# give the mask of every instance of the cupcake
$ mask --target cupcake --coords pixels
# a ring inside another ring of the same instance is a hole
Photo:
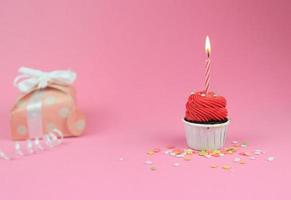
[[[187,143],[190,148],[198,150],[208,150],[219,149],[223,147],[225,142],[226,135],[227,129],[229,122],[228,116],[228,112],[226,108],[226,99],[222,96],[217,95],[213,92],[196,92],[191,94],[186,105],[186,110],[185,117],[183,120],[185,128],[186,134]]]

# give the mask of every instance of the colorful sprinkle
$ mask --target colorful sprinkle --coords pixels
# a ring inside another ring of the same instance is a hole
[[[186,155],[191,155],[195,152],[191,149],[187,149],[184,151]]]
[[[182,154],[177,154],[179,155],[175,155],[175,157],[180,158],[182,158],[186,155]]]
[[[192,160],[192,157],[188,155],[187,154],[184,158],[185,161],[189,161]]]
[[[259,155],[260,155],[264,152],[262,150],[258,149],[257,148],[254,152],[254,154]]]
[[[210,155],[206,155],[204,156],[209,159],[213,156]]]
[[[251,160],[255,160],[257,158],[253,156],[250,157]]]
[[[144,162],[146,163],[145,164],[149,165],[153,164],[153,162],[149,160]]]
[[[152,150],[150,150],[146,153],[151,156],[152,154],[153,156],[155,152]]]
[[[191,161],[194,157],[195,154],[205,158],[214,159],[218,157],[230,157],[230,159],[233,159],[233,162],[243,165],[248,163],[246,159],[255,160],[260,157],[257,156],[259,155],[267,153],[259,149],[250,150],[246,149],[249,147],[246,142],[232,141],[232,144],[229,146],[221,149],[207,150],[195,150],[188,148],[176,148],[172,145],[167,145],[165,150],[158,148],[153,148],[149,149],[146,153],[151,156],[163,151],[162,153],[169,156],[174,157],[178,161],[177,158],[183,158],[184,161]],[[229,170],[232,169],[232,166],[227,164],[223,165],[212,164],[208,167],[215,168],[221,168],[225,170]],[[148,157],[149,160],[145,160],[144,164],[149,165],[149,169],[154,171],[158,169],[153,165],[153,161]],[[265,158],[267,161],[271,161],[275,160],[275,156],[270,156]],[[171,166],[178,167],[182,165],[178,162],[174,162]],[[123,159],[121,156],[120,160],[122,161]],[[236,167],[240,167],[237,164]]]
[[[213,154],[210,156],[216,157],[220,157],[220,154]]]
[[[269,161],[274,161],[275,159],[275,157],[271,156],[266,159]]]
[[[156,167],[152,166],[150,168],[151,171],[156,171],[158,169]]]
[[[161,150],[158,148],[154,148],[153,151],[155,153],[159,153]]]
[[[209,167],[213,168],[217,168],[219,166],[215,164],[213,164]]]
[[[168,150],[164,152],[167,156],[169,154],[172,152]]]
[[[221,167],[225,170],[230,170],[231,168],[232,167],[228,165],[224,165]]]
[[[246,152],[240,152],[239,155],[246,156],[250,156],[250,153]]]
[[[214,150],[210,153],[215,154],[220,154],[222,152],[219,150]]]
[[[236,152],[238,150],[234,147],[227,147],[229,148],[225,148],[224,152],[228,154],[232,154]]]
[[[208,155],[207,151],[203,150],[199,151],[198,155],[200,156],[204,156]]]
[[[232,146],[236,147],[240,147],[240,144],[235,144]]]
[[[238,163],[242,164],[246,164],[247,163],[243,160],[242,160]]]
[[[174,149],[172,152],[177,155],[184,153],[183,152],[183,150],[179,149]]]
[[[180,163],[174,163],[173,166],[175,167],[179,167],[180,165]]]

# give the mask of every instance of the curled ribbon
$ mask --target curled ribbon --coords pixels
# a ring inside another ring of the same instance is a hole
[[[59,145],[62,144],[64,138],[63,134],[60,130],[56,129],[55,129],[50,132],[49,133],[44,135],[43,140],[37,139],[39,138],[34,139],[34,141],[30,140],[26,140],[22,146],[19,142],[15,142],[15,147],[13,155],[9,155],[3,151],[0,150],[0,159],[8,160],[12,160],[18,157],[23,157],[21,156],[29,155],[35,153],[39,151],[43,151],[47,149],[50,149]]]
[[[36,88],[41,89],[45,88],[50,84],[66,85],[70,85],[73,84],[76,78],[76,73],[73,72],[68,70],[59,70],[48,72],[46,72],[26,67],[21,67],[19,70],[20,75],[16,77],[14,81],[14,85],[23,93],[28,93],[35,89]]]

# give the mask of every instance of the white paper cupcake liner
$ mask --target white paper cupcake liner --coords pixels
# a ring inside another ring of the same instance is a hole
[[[229,119],[227,122],[219,124],[200,124],[188,122],[183,119],[186,135],[187,144],[190,148],[198,150],[212,150],[219,149],[223,147],[225,142],[227,130],[229,122]]]

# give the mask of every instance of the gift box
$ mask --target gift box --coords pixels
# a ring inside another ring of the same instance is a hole
[[[55,130],[60,131],[65,137],[74,136],[78,136],[83,133],[86,124],[84,115],[78,110],[75,97],[75,91],[72,85],[76,78],[76,74],[71,71],[61,71],[45,72],[29,68],[23,67],[18,70],[20,74],[14,81],[15,86],[20,90],[21,94],[16,103],[11,110],[11,134],[13,140],[23,140],[41,138],[45,135]]]

